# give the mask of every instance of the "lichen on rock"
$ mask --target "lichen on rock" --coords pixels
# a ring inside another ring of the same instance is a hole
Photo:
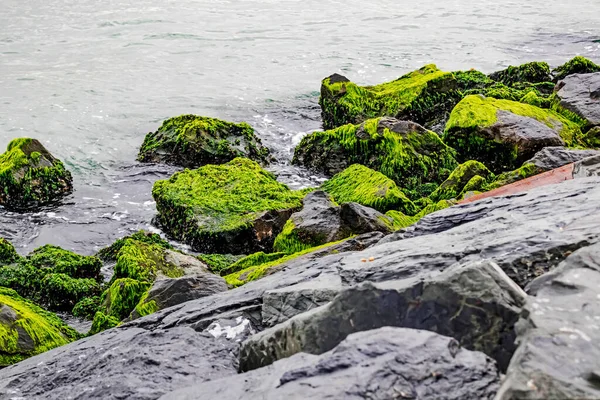
[[[252,127],[246,123],[234,123],[212,118],[193,115],[182,115],[164,121],[158,130],[146,136],[139,153],[138,160],[144,162],[162,162],[190,168],[194,168],[209,164],[220,164],[228,162],[237,157],[243,157],[251,159],[266,165],[270,160],[269,150],[261,144]]]
[[[0,155],[0,204],[8,209],[19,210],[26,209],[46,204],[55,201],[72,192],[73,188],[71,175],[61,161],[52,156],[38,140],[27,138],[13,139],[8,145],[6,152]]]

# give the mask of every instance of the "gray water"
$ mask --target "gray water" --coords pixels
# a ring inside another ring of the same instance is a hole
[[[600,0],[559,1],[555,0],[479,0],[366,1],[264,0],[212,1],[206,0],[104,0],[2,0],[0,6],[0,149],[15,137],[38,137],[53,154],[65,161],[74,176],[76,191],[62,206],[24,215],[0,211],[0,235],[12,240],[22,254],[47,242],[88,254],[133,230],[150,227],[155,208],[150,192],[153,181],[170,176],[173,167],[139,165],[134,159],[145,134],[156,129],[163,119],[184,113],[193,113],[250,123],[281,161],[272,168],[281,180],[296,188],[316,182],[319,178],[287,165],[294,145],[305,133],[320,128],[318,93],[321,79],[337,71],[362,84],[382,83],[431,62],[446,70],[475,68],[487,72],[528,61],[544,60],[555,66],[580,53],[600,63]]]

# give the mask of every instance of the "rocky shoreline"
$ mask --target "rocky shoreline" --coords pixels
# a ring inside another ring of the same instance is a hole
[[[600,208],[600,67],[581,56],[553,70],[544,62],[529,63],[487,75],[475,71],[443,72],[432,64],[387,83],[362,88],[337,73],[322,81],[320,102],[325,130],[306,135],[295,149],[292,163],[330,178],[317,188],[291,190],[264,168],[274,159],[250,126],[190,114],[169,119],[145,138],[137,160],[185,167],[168,179],[155,182],[152,192],[158,212],[154,221],[170,238],[189,245],[195,254],[182,253],[158,235],[141,231],[117,241],[94,256],[82,256],[48,244],[23,257],[4,238],[0,242],[0,390],[2,398],[94,399],[293,398],[535,399],[600,397],[598,382],[599,294]],[[61,199],[73,190],[71,174],[36,139],[14,139],[0,158],[0,206],[24,213]],[[574,163],[571,180],[518,193],[466,202],[469,198]],[[56,311],[91,321],[91,331],[79,334],[56,316]],[[111,276],[101,274],[102,266],[111,265]]]

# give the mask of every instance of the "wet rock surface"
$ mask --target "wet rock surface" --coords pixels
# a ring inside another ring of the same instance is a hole
[[[560,81],[557,86],[557,96],[560,100],[560,106],[576,114],[585,120],[588,126],[595,126],[600,125],[600,72],[586,74],[575,74],[567,76],[564,80]]]
[[[596,150],[580,150],[570,149],[563,147],[558,146],[554,147],[546,147],[536,153],[534,157],[525,162],[524,164],[532,163],[538,168],[540,172],[553,170],[568,164],[577,162],[589,157],[600,155],[600,151]]]

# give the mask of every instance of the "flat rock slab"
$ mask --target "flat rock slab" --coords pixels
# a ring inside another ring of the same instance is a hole
[[[453,339],[425,331],[389,327],[351,335],[333,350],[320,356],[301,354],[281,361],[271,366],[240,375],[193,386],[170,393],[160,398],[164,400],[189,400],[201,398],[227,400],[259,399],[264,400],[295,399],[443,399],[447,400],[480,399],[492,399],[497,390],[499,377],[493,361],[482,353],[465,350]]]
[[[546,147],[535,154],[534,157],[524,163],[525,164],[529,163],[534,164],[540,171],[548,171],[565,166],[565,165],[577,162],[589,157],[600,155],[600,150],[589,150],[571,149],[558,146],[553,147]]]
[[[556,94],[560,100],[561,106],[585,119],[590,127],[600,125],[600,72],[587,74],[575,74],[567,76],[564,80],[560,81],[557,86],[558,90]]]

